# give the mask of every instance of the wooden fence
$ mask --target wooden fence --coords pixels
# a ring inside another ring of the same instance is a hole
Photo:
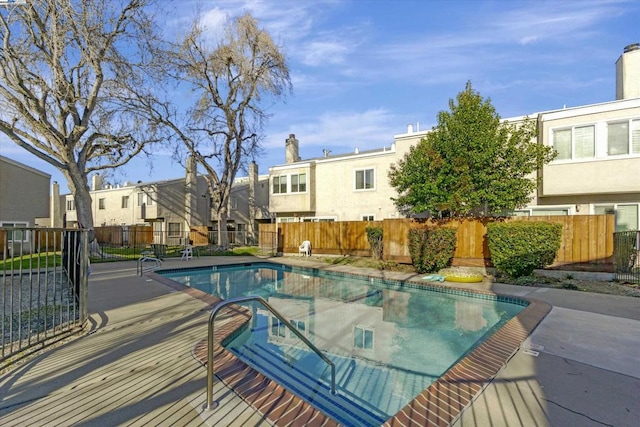
[[[143,246],[158,242],[165,243],[170,240],[166,232],[154,232],[152,226],[140,225],[132,226],[101,226],[95,228],[96,236],[99,243],[114,246],[145,247]],[[178,242],[182,243],[187,236],[193,245],[198,246],[209,245],[209,233],[206,226],[194,227],[174,239]]]
[[[19,253],[23,255],[40,252],[41,253],[52,251],[60,251],[62,247],[63,233],[63,229],[39,228],[18,228],[13,235],[13,240],[9,239],[10,234],[10,230],[0,230],[0,259],[5,259],[5,257],[12,257],[14,253]]]
[[[289,253],[298,253],[298,247],[303,240],[311,240],[314,254],[369,256],[371,252],[366,236],[365,228],[369,226],[383,226],[383,259],[405,263],[411,263],[408,245],[408,230],[413,227],[457,227],[457,246],[454,254],[453,265],[464,266],[491,266],[491,260],[487,239],[487,223],[497,220],[512,221],[544,221],[562,224],[563,229],[561,245],[552,267],[567,269],[613,271],[613,234],[615,230],[614,215],[576,215],[574,216],[552,216],[514,217],[503,219],[460,220],[442,221],[427,221],[421,222],[410,219],[390,219],[381,221],[319,222],[260,224],[260,235],[278,234],[278,252]]]

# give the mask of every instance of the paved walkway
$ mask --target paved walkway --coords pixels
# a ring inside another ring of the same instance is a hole
[[[136,276],[134,263],[95,264],[90,279],[89,303],[91,333],[42,353],[0,378],[0,426],[35,426],[68,425],[97,426],[125,425],[200,426],[247,426],[270,425],[265,419],[224,386],[216,381],[213,397],[221,402],[215,411],[203,411],[207,372],[191,355],[194,344],[206,336],[207,304],[144,276]],[[553,309],[500,373],[456,422],[455,426],[637,426],[640,415],[640,299],[560,290],[493,284],[473,284],[500,293],[538,298],[553,305]],[[164,262],[164,268],[256,260],[251,257],[208,257],[185,261],[170,259]],[[298,258],[278,258],[273,261],[321,266]],[[402,279],[408,276],[400,273],[382,272],[385,276]],[[340,266],[327,267],[322,267],[353,272],[353,267]]]

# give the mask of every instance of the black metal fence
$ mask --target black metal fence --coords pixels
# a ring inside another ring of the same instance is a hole
[[[88,251],[88,232],[79,230],[28,228],[0,228],[0,243],[2,247],[2,266],[0,270],[0,304],[2,308],[0,323],[1,344],[0,355],[0,369],[11,363],[18,355],[25,356],[49,344],[57,341],[81,330],[87,319]]]
[[[640,231],[636,230],[632,231],[614,232],[614,266],[615,280],[630,283],[640,284]]]
[[[149,226],[135,227],[112,227],[96,228],[96,237],[99,249],[91,252],[91,259],[95,261],[136,260],[144,253],[152,253],[160,258],[181,257],[187,245],[193,247],[193,256],[219,255],[225,252],[219,241],[219,235],[217,231],[205,231],[177,233],[155,231]],[[229,249],[240,247],[256,246],[258,242],[247,233],[243,231],[227,231],[226,236]]]

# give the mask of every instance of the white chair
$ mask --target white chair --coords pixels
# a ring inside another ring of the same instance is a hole
[[[306,256],[311,256],[311,242],[305,239],[299,247],[299,255]]]
[[[180,252],[183,254],[182,255],[181,260],[187,260],[192,259],[193,253],[193,247],[190,245],[186,245],[184,250]]]

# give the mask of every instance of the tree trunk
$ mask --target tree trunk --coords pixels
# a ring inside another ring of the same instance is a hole
[[[227,250],[229,247],[228,235],[227,226],[227,211],[226,207],[220,209],[218,223],[220,236],[219,243],[223,250]]]
[[[74,197],[78,226],[78,228],[88,230],[89,247],[91,255],[100,255],[101,253],[96,237],[91,206],[92,201],[89,187],[84,174],[80,173],[77,169],[72,167],[69,171],[65,173],[70,190]]]

